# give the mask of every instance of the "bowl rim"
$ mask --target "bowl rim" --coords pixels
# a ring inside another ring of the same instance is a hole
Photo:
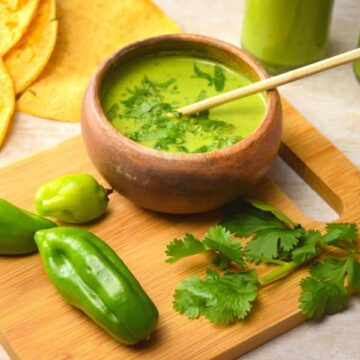
[[[103,110],[100,99],[100,91],[103,80],[107,73],[112,67],[123,55],[140,47],[154,44],[159,42],[174,41],[189,41],[193,43],[197,42],[209,46],[220,49],[238,57],[252,68],[261,80],[268,78],[269,74],[265,70],[250,54],[238,47],[222,40],[198,34],[181,33],[177,34],[160,35],[132,43],[122,48],[113,54],[101,63],[88,86],[87,92],[90,97],[90,103],[94,107],[97,123],[104,128],[114,141],[120,141],[126,146],[136,153],[147,156],[150,156],[159,160],[166,160],[192,162],[212,161],[230,156],[241,151],[255,142],[265,133],[272,121],[279,100],[277,89],[267,91],[267,106],[265,116],[256,129],[249,135],[240,141],[224,148],[202,153],[187,153],[167,152],[147,147],[130,139],[113,126],[110,121],[106,116]],[[87,117],[81,117],[83,121]]]

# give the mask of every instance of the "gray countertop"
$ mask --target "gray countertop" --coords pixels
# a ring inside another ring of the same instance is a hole
[[[355,163],[360,167],[360,84],[356,81],[350,64],[282,87],[280,92]],[[353,299],[348,310],[319,322],[308,322],[243,356],[242,359],[251,360],[268,358],[280,360],[299,359],[329,359],[346,360],[360,359],[360,343],[359,339],[360,321],[360,299]],[[180,24],[185,32],[198,33],[219,38],[238,45],[240,37],[244,0],[156,0],[154,1]],[[0,153],[0,166],[53,145],[69,137],[80,133],[79,124],[50,121],[36,118],[22,114],[17,114],[9,139]],[[279,159],[270,174],[307,214],[318,220],[327,221],[336,219],[336,213],[331,209],[290,169]],[[360,0],[337,0],[336,3],[331,33],[330,54],[336,54],[355,47],[360,29]]]

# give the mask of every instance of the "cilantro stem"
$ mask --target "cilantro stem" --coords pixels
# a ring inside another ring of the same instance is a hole
[[[261,257],[260,260],[265,263],[270,263],[280,265],[284,265],[288,263],[286,262],[281,260],[275,259],[271,259],[263,257]]]
[[[258,282],[261,286],[265,286],[282,278],[288,275],[296,270],[297,268],[302,266],[303,264],[292,261],[290,262],[283,262],[285,263],[273,271],[263,276],[259,277]]]
[[[349,247],[343,246],[337,244],[336,247],[336,248],[341,249],[349,253],[354,254],[360,254],[360,251]]]
[[[328,248],[324,246],[318,246],[322,251],[312,257],[312,258],[300,263],[292,261],[290,262],[286,262],[279,260],[273,259],[261,258],[261,261],[271,263],[282,265],[273,271],[265,275],[258,278],[258,282],[261,286],[265,286],[282,278],[285,277],[296,270],[297,268],[301,267],[306,263],[312,260],[322,254],[327,252]],[[336,248],[341,249],[355,255],[360,255],[360,250],[352,249],[348,247],[344,246],[340,246],[336,245]]]
[[[350,247],[348,246],[344,246],[339,244],[333,245],[331,244],[329,245],[345,251],[347,252],[351,252],[355,251]],[[322,247],[324,248],[324,251],[326,251],[326,247]]]
[[[334,245],[329,245],[325,246],[321,245],[318,245],[318,248],[322,250],[321,251],[326,253],[329,252],[329,248],[333,247],[337,249],[338,250],[342,250],[348,253],[355,255],[360,255],[360,250],[355,249],[347,246],[343,246],[338,244]]]

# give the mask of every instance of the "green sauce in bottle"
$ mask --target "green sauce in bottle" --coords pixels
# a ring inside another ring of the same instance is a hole
[[[260,61],[270,73],[275,74],[290,70],[316,61],[326,56],[328,41],[328,37],[334,0],[246,0],[245,7],[245,14],[242,35],[242,47]]]
[[[360,82],[360,60],[358,60],[354,62],[353,67],[355,74],[359,82]],[[360,48],[360,37],[359,35],[359,40],[358,45]]]

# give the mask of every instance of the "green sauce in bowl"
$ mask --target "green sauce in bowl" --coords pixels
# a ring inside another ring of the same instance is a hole
[[[126,136],[142,145],[163,151],[189,153],[201,153],[224,148],[240,141],[255,131],[264,118],[266,111],[266,95],[262,93],[250,96],[189,117],[179,117],[175,109],[180,107],[231,90],[248,85],[252,82],[246,74],[237,72],[222,64],[213,61],[190,56],[172,54],[146,57],[116,71],[103,84],[101,94],[101,103],[107,117],[113,126]]]

